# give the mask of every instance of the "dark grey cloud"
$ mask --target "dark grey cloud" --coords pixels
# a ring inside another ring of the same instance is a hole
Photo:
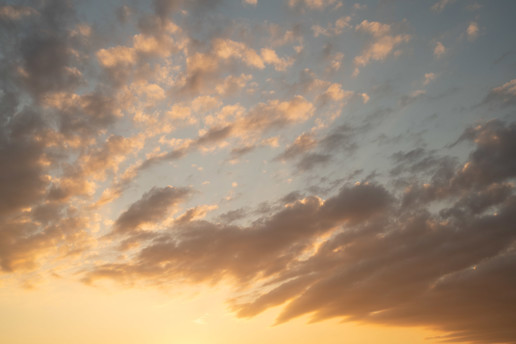
[[[233,129],[233,125],[227,125],[227,126],[220,128],[212,128],[202,135],[195,141],[195,145],[203,146],[204,145],[214,143],[222,140],[227,138],[231,133]]]
[[[516,177],[516,165],[515,161],[516,153],[516,124],[503,122],[498,120],[493,120],[486,123],[467,129],[455,144],[463,141],[476,142],[476,148],[470,155],[468,161],[458,168],[453,158],[442,158],[439,163],[435,165],[433,174],[431,178],[431,182],[426,185],[413,185],[408,188],[403,197],[405,205],[413,204],[421,202],[424,204],[430,201],[441,200],[461,196],[469,190],[476,191],[489,187],[495,183],[502,183]]]
[[[358,146],[356,142],[356,137],[357,133],[361,131],[361,128],[354,128],[348,125],[344,124],[339,126],[331,131],[328,135],[321,140],[320,144],[322,149],[326,151],[337,151],[342,150],[351,154]]]
[[[81,80],[81,76],[72,69],[70,64],[71,56],[69,51],[70,47],[63,38],[52,36],[48,37],[30,36],[20,42],[22,57],[24,61],[23,66],[27,74],[21,78],[25,85],[33,94],[38,95],[51,91],[60,91],[76,87]]]
[[[462,184],[464,183],[477,185],[488,184],[497,181],[502,181],[512,177],[516,176],[516,123],[507,124],[498,120],[493,120],[483,125],[479,125],[473,128],[467,129],[462,138],[477,143],[477,148],[470,155],[469,162],[463,168],[456,182]]]
[[[236,159],[242,157],[242,156],[251,152],[255,150],[258,147],[255,145],[247,145],[245,146],[231,149],[231,157],[232,159]]]
[[[310,133],[304,133],[298,137],[291,145],[287,146],[285,150],[274,159],[277,160],[288,160],[296,158],[303,153],[310,150],[316,146],[317,140]]]
[[[399,106],[400,108],[404,108],[426,97],[426,96],[425,92],[421,90],[416,90],[418,91],[415,91],[410,94],[405,94],[401,96],[399,102]]]
[[[407,151],[400,151],[393,154],[392,158],[396,166],[390,170],[391,176],[423,174],[431,175],[435,174],[438,169],[442,170],[443,168],[448,167],[455,168],[457,163],[455,159],[447,156],[441,157],[434,151],[429,151],[420,147]]]
[[[240,208],[238,209],[232,210],[222,214],[217,218],[222,222],[228,224],[230,224],[235,221],[245,218],[247,212],[244,208]]]
[[[119,106],[110,96],[102,94],[98,91],[93,93],[82,96],[79,104],[74,104],[59,111],[58,115],[60,127],[60,131],[67,136],[72,136],[77,135],[80,137],[87,137],[96,136],[101,129],[106,128],[114,124],[117,118],[116,111]]]
[[[55,0],[37,4],[38,8],[23,7],[26,11],[30,11],[31,15],[22,16],[5,28],[5,35],[1,36],[3,48],[1,59],[2,65],[7,67],[3,78],[12,81],[14,85],[18,85],[37,99],[49,92],[73,89],[81,83],[80,63],[74,56],[73,51],[81,51],[81,46],[70,38],[69,31],[76,20],[75,13],[71,2]]]
[[[225,139],[229,137],[233,129],[233,125],[229,125],[221,128],[215,127],[216,128],[211,128],[205,133],[199,136],[193,141],[186,146],[160,155],[151,157],[142,162],[139,166],[137,170],[144,170],[150,167],[163,162],[176,160],[182,158],[190,152],[197,148],[210,145],[216,143]]]
[[[171,229],[170,233],[154,240],[143,249],[134,265],[107,265],[101,268],[103,277],[110,270],[124,271],[130,275],[138,276],[149,269],[191,280],[198,281],[215,281],[225,276],[232,276],[241,281],[250,281],[259,274],[267,276],[286,270],[288,263],[310,246],[313,239],[318,235],[326,232],[338,224],[363,222],[374,216],[386,211],[391,201],[385,189],[374,185],[358,185],[350,188],[343,188],[337,196],[323,204],[317,197],[308,197],[276,212],[256,220],[251,227],[242,227],[225,224],[218,224],[202,221],[189,222]],[[99,277],[98,271],[91,271],[85,279],[91,281]],[[135,203],[135,208],[140,208],[139,203]],[[124,213],[119,219],[126,217]],[[352,201],[357,197],[357,202]]]
[[[144,170],[150,168],[150,167],[163,162],[167,161],[171,161],[179,159],[183,157],[188,153],[188,148],[183,148],[185,149],[179,149],[173,150],[162,155],[154,156],[149,158],[144,161],[139,165],[138,170]]]
[[[332,156],[328,154],[318,153],[310,153],[303,155],[303,156],[296,165],[297,168],[302,171],[307,171],[312,169],[316,167],[317,166],[326,164],[330,162],[332,157]]]
[[[121,214],[115,222],[113,234],[130,234],[136,231],[140,225],[147,223],[155,223],[163,219],[170,214],[171,209],[191,194],[192,190],[188,188],[176,188],[169,186],[161,188],[154,187],[144,194],[139,200],[134,203],[125,211]]]
[[[343,152],[350,155],[359,147],[356,141],[356,134],[364,129],[358,127],[354,128],[346,124],[336,127],[320,139],[315,138],[313,134],[309,133],[304,133],[294,140],[294,142],[286,147],[285,150],[274,158],[275,161],[285,161],[297,159],[296,168],[300,171],[308,171],[325,164],[329,163],[332,159],[335,152]]]
[[[34,135],[40,130],[47,127],[39,115],[30,109],[25,109],[18,113],[13,117],[7,117],[8,113],[3,113],[2,119],[5,123],[0,134],[0,164],[5,167],[0,170],[0,193],[5,196],[0,199],[0,213],[5,216],[9,213],[17,211],[34,203],[43,199],[48,181],[44,175],[45,169],[39,161],[44,155],[44,147],[42,143],[34,140]]]

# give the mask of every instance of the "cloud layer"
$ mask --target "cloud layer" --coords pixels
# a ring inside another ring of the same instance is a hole
[[[90,283],[99,278],[131,279],[167,283],[165,277],[196,282],[212,282],[229,277],[248,287],[255,280],[261,287],[252,286],[252,294],[232,300],[233,309],[242,317],[253,316],[271,307],[286,304],[277,321],[281,323],[308,313],[316,321],[333,317],[395,325],[431,326],[450,333],[447,339],[478,342],[511,341],[515,334],[512,325],[516,281],[511,274],[516,262],[514,254],[516,201],[512,181],[516,175],[516,124],[493,121],[465,131],[460,140],[475,141],[476,147],[462,166],[450,164],[448,159],[433,159],[434,170],[428,177],[428,183],[410,182],[402,193],[393,192],[378,184],[358,184],[343,188],[335,195],[325,200],[314,196],[298,199],[284,205],[272,214],[261,217],[248,227],[202,221],[184,222],[168,229],[146,245],[131,263],[106,264],[87,273],[85,279]],[[398,154],[397,158],[412,174],[426,170],[410,168],[421,163],[421,154]],[[300,137],[297,142],[307,141],[307,137]]]
[[[476,12],[481,5],[445,0],[424,4],[381,1],[377,5],[329,0],[251,1],[157,0],[147,3],[110,4],[102,14],[94,5],[64,0],[53,0],[0,7],[0,274],[8,283],[50,281],[54,278],[75,279],[95,287],[107,278],[127,286],[162,287],[178,283],[228,286],[233,294],[227,303],[237,317],[252,317],[279,306],[277,325],[305,315],[316,322],[331,318],[395,326],[420,326],[443,331],[443,342],[515,343],[516,265],[516,137],[514,56],[506,30],[513,23],[502,15],[513,12],[510,4],[486,4],[487,10]],[[447,25],[429,28],[437,19]]]

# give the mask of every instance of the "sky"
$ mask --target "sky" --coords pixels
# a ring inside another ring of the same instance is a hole
[[[153,344],[274,343],[366,344],[371,343],[516,343],[516,20],[516,2],[509,0],[348,1],[342,0],[50,0],[18,1],[0,0],[0,343],[149,343]]]

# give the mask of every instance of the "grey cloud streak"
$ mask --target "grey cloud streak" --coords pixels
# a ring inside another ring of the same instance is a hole
[[[318,140],[312,136],[315,135],[308,133],[304,133],[297,138],[294,142],[286,147],[284,151],[274,158],[274,161],[285,161],[297,159],[296,168],[303,172],[311,170],[318,166],[330,163],[334,153],[341,151],[350,156],[356,150],[358,146],[356,142],[356,132],[364,129],[359,127],[355,128],[345,125],[341,125],[331,130],[326,136]]]
[[[139,226],[145,223],[154,223],[166,217],[170,212],[172,207],[176,205],[187,197],[193,191],[187,188],[176,188],[169,186],[161,188],[154,187],[143,195],[141,199],[132,204],[128,209],[119,216],[114,225],[114,233],[119,234],[125,234],[133,232],[137,230]]]

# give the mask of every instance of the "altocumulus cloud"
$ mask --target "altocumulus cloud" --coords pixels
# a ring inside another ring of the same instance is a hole
[[[485,82],[478,98],[476,107],[448,103],[449,73],[440,62],[455,68],[462,44],[454,32],[424,35],[415,20],[376,18],[365,5],[349,6],[333,0],[289,0],[277,9],[306,19],[279,25],[269,21],[229,20],[217,10],[234,10],[224,1],[153,0],[146,7],[121,7],[114,34],[106,34],[106,26],[85,23],[70,0],[35,1],[32,6],[0,5],[0,273],[14,280],[57,276],[62,270],[92,286],[107,278],[130,285],[167,287],[177,282],[214,284],[220,282],[235,288],[228,304],[237,317],[253,317],[273,307],[279,307],[278,325],[304,315],[315,321],[332,318],[378,324],[426,327],[445,331],[444,342],[515,343],[516,312],[516,123],[511,121],[516,103],[516,78]],[[446,106],[471,110],[479,122],[457,117],[460,128],[447,147],[409,145],[401,133],[413,134],[420,128],[404,127],[400,118],[423,123],[415,139],[421,139]],[[480,15],[452,25],[467,30],[471,50],[496,28]],[[423,8],[432,16],[443,18],[463,5],[461,1],[440,0]],[[413,61],[414,56],[423,61],[432,60],[432,74],[425,68],[398,69],[400,64]],[[237,11],[264,10],[267,2],[239,1]],[[385,80],[368,81],[382,66],[393,71]],[[403,129],[386,133],[385,140],[374,139],[376,127],[387,130],[400,124]],[[439,100],[435,116],[417,117]],[[497,119],[487,120],[474,111],[482,111]],[[380,2],[384,13],[395,2]],[[476,64],[459,60],[462,69]]]

